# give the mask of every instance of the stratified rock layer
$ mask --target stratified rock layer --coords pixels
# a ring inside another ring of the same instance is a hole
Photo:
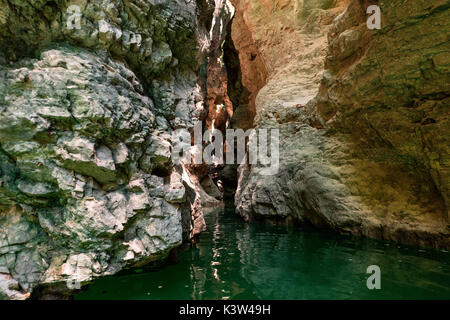
[[[417,1],[413,4],[400,1],[380,1],[382,16],[382,30],[369,30],[366,25],[368,1],[289,1],[262,2],[250,0],[240,0],[235,8],[244,8],[245,30],[249,30],[268,71],[267,84],[257,94],[255,123],[256,128],[278,128],[280,132],[280,169],[276,176],[263,176],[259,174],[259,166],[240,165],[239,174],[239,185],[235,200],[238,212],[246,219],[292,220],[334,229],[341,232],[394,240],[413,244],[450,248],[448,221],[449,137],[448,111],[449,79],[449,1]]]

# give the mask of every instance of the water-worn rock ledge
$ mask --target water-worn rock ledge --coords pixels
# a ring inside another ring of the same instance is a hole
[[[294,221],[333,229],[340,232],[393,240],[417,245],[450,248],[448,206],[450,170],[449,147],[449,106],[450,60],[449,33],[450,1],[295,1],[260,2],[253,0],[235,0],[236,12],[243,12],[244,22],[233,24],[233,35],[248,33],[257,49],[253,56],[261,56],[268,73],[267,84],[257,92],[255,126],[259,128],[280,128],[280,170],[276,176],[260,176],[258,166],[242,165],[239,170],[239,183],[235,201],[239,214],[248,220],[261,219]],[[380,5],[382,13],[382,30],[368,30],[366,8],[373,4]],[[234,35],[236,49],[244,51],[248,44]],[[244,73],[253,59],[242,55],[240,59]]]

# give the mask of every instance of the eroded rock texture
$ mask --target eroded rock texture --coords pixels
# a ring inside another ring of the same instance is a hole
[[[241,165],[239,172],[239,187],[236,194],[237,211],[248,220],[261,218],[290,220],[330,228],[341,232],[395,240],[414,244],[446,248],[450,246],[448,211],[449,147],[449,58],[450,10],[448,1],[294,1],[269,1],[235,0],[237,12],[242,8],[245,26],[233,25],[236,34],[250,31],[253,42],[268,71],[267,84],[259,90],[256,99],[256,114],[254,124],[257,128],[278,128],[280,132],[280,170],[276,176],[261,176],[258,166]],[[382,13],[382,30],[368,30],[366,8],[372,4],[380,5]],[[248,61],[241,58],[242,70],[248,69]],[[235,45],[238,49],[240,38],[235,36]]]
[[[209,1],[60,1],[17,1],[1,0],[0,6],[0,298],[24,299],[37,292],[42,297],[59,297],[97,277],[114,274],[122,270],[165,259],[172,249],[201,232],[205,228],[197,186],[190,177],[195,177],[182,166],[171,162],[171,131],[182,127],[191,130],[195,122],[204,118],[208,110],[204,105],[206,75],[201,73],[200,66],[205,64],[211,45],[209,25],[216,3]],[[79,7],[80,29],[73,23],[73,4]]]

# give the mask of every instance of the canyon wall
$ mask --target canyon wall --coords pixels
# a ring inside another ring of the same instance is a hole
[[[218,205],[221,195],[215,183],[222,167],[175,164],[172,158],[172,133],[178,129],[192,130],[195,123],[202,122],[204,128],[274,128],[280,130],[280,168],[275,176],[261,176],[261,165],[240,165],[235,200],[238,213],[246,220],[264,219],[292,223],[306,223],[340,232],[394,240],[417,245],[449,248],[449,146],[448,99],[450,88],[449,34],[450,1],[283,0],[146,0],[73,0],[0,0],[0,299],[70,297],[74,290],[97,278],[166,260],[174,248],[196,237],[205,227],[201,205]],[[374,3],[382,8],[382,29],[368,30],[366,8]],[[229,196],[236,173],[235,166],[225,166],[220,175]]]
[[[216,16],[230,19],[232,13],[224,10],[223,1],[139,1],[92,1],[0,0],[0,298],[15,299],[64,297],[96,278],[167,259],[172,249],[193,238],[205,228],[201,205],[202,188],[190,168],[172,162],[172,131],[180,128],[191,130],[195,122],[204,120],[209,115],[206,103],[208,74],[205,70],[210,56],[218,55],[214,37],[224,37],[222,29],[210,29]]]
[[[237,15],[241,14],[243,21],[233,24],[233,39],[239,52],[242,72],[248,72],[250,59],[244,55],[247,45],[238,34],[245,34],[267,70],[266,84],[254,92],[256,111],[254,122],[255,128],[275,128],[280,130],[280,168],[275,176],[261,176],[261,165],[241,165],[235,201],[239,214],[247,220],[261,219],[310,224],[344,233],[387,239],[418,245],[450,248],[448,211],[449,147],[449,54],[450,16],[449,1],[329,1],[325,0],[281,1],[234,0]],[[366,24],[369,15],[365,12],[370,5],[378,5],[381,9],[382,29],[369,30]]]

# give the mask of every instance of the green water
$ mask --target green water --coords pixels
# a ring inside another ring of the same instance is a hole
[[[232,210],[224,209],[208,213],[206,218],[208,230],[201,235],[199,242],[190,249],[181,253],[177,264],[167,266],[158,271],[105,278],[96,281],[84,292],[77,295],[75,299],[450,299],[450,253],[436,250],[422,250],[389,242],[384,242],[345,236],[309,229],[289,228],[264,224],[246,224],[237,218]],[[366,270],[369,265],[378,265],[381,270],[381,290],[368,290],[366,286]]]

